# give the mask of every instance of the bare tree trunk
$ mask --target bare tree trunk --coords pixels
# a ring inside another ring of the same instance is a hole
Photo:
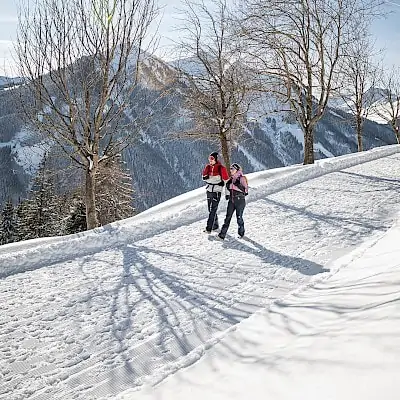
[[[389,72],[383,71],[381,78],[381,84],[384,89],[384,100],[387,104],[385,108],[379,103],[374,105],[373,110],[378,116],[387,121],[388,124],[391,128],[396,138],[397,144],[400,144],[399,121],[400,123],[400,68],[393,67]]]
[[[360,114],[358,114],[356,118],[356,128],[357,136],[358,152],[362,152],[363,151],[362,136],[362,131],[363,123],[362,118]]]
[[[87,229],[89,230],[99,226],[99,221],[97,216],[96,205],[96,173],[95,169],[87,168],[86,172],[85,181],[85,199],[86,209]]]
[[[256,67],[264,77],[265,91],[270,91],[277,99],[290,107],[297,121],[303,129],[304,139],[304,164],[314,163],[313,144],[313,130],[324,114],[330,94],[336,85],[336,81],[342,66],[341,61],[344,56],[347,44],[354,39],[354,26],[361,20],[370,18],[378,8],[381,0],[335,0],[331,1],[319,0],[251,0],[240,7],[239,33],[246,42],[246,51]]]
[[[221,149],[224,161],[226,167],[229,168],[230,164],[230,157],[229,146],[228,141],[225,135],[221,134],[220,135],[220,139]]]
[[[257,96],[255,88],[257,84],[256,74],[252,74],[245,66],[240,46],[236,37],[232,37],[229,31],[231,22],[228,10],[228,0],[216,0],[212,6],[202,1],[198,3],[192,0],[184,0],[183,18],[180,29],[182,33],[177,43],[177,49],[182,55],[181,60],[176,67],[182,80],[186,86],[186,90],[182,92],[185,100],[183,109],[186,118],[190,117],[191,122],[181,137],[210,139],[214,141],[218,138],[225,163],[229,166],[231,146],[238,142],[243,131],[247,113],[251,105],[255,103]]]
[[[309,126],[305,127],[303,127],[304,131],[304,165],[309,164],[313,164],[314,162],[314,136],[313,129]]]
[[[362,138],[364,121],[368,116],[374,103],[378,100],[376,86],[380,68],[378,63],[375,61],[377,53],[369,33],[369,24],[367,19],[356,25],[354,31],[355,35],[353,40],[346,44],[344,53],[347,56],[342,60],[341,77],[341,82],[338,86],[338,90],[352,117],[350,122],[355,123],[355,129],[358,151],[362,153],[363,149]]]
[[[400,135],[399,128],[396,123],[397,122],[391,122],[391,127],[396,137],[397,143],[398,144],[400,144]]]

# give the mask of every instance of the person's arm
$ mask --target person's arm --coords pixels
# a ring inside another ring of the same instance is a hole
[[[221,169],[221,179],[225,182],[227,182],[230,178],[228,174],[227,170],[225,166],[222,166]]]
[[[202,179],[205,180],[209,179],[209,165],[206,165],[204,169],[203,168]]]
[[[232,182],[231,178],[226,182],[225,189],[225,196],[226,200],[229,200],[230,194],[230,186]]]
[[[248,192],[248,186],[247,179],[242,175],[240,178],[240,183],[243,187],[244,188],[244,192],[247,196]]]

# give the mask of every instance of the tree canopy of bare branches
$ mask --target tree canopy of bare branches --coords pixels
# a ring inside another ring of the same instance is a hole
[[[239,33],[246,39],[248,54],[262,74],[266,76],[267,89],[272,95],[289,104],[304,133],[304,164],[314,163],[314,128],[323,115],[331,92],[335,85],[341,65],[339,61],[344,55],[344,47],[354,39],[353,29],[357,22],[371,16],[380,1],[370,0],[248,0],[241,10]]]
[[[375,103],[372,109],[373,112],[388,123],[396,137],[397,143],[400,143],[400,69],[397,67],[393,67],[390,71],[383,72],[379,81],[382,88],[383,99],[379,102]]]
[[[254,80],[246,69],[242,59],[242,53],[236,38],[232,37],[230,30],[230,18],[226,0],[219,0],[208,8],[204,2],[197,3],[186,0],[182,16],[179,41],[177,43],[177,48],[182,57],[177,66],[182,81],[185,87],[183,94],[185,98],[184,107],[193,125],[184,133],[189,137],[204,138],[218,141],[221,148],[225,164],[230,165],[230,154],[233,143],[237,140],[241,133],[248,109],[254,100]]]
[[[363,141],[362,143],[364,121],[368,116],[374,104],[378,99],[378,95],[377,84],[380,72],[380,67],[377,61],[377,52],[374,48],[372,41],[366,30],[360,30],[360,36],[347,45],[346,55],[343,59],[342,64],[341,84],[339,89],[341,96],[354,119],[357,139],[357,143],[358,151],[363,151]]]
[[[29,92],[29,101],[33,100],[34,106],[30,108],[32,121],[39,131],[43,132],[60,145],[66,154],[85,170],[85,198],[88,230],[97,226],[99,222],[96,210],[96,176],[100,163],[119,155],[124,148],[130,144],[134,133],[134,122],[128,130],[126,123],[130,113],[126,113],[133,91],[137,85],[140,66],[145,53],[143,49],[151,24],[157,16],[157,8],[153,0],[36,0],[24,2],[20,10],[16,50],[21,76],[25,77],[25,87]]]

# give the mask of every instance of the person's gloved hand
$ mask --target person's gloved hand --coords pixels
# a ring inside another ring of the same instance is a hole
[[[230,195],[229,197],[229,195],[225,195],[225,199],[228,200],[229,200]]]
[[[209,179],[209,175],[205,175],[201,178],[204,180],[205,180]]]
[[[224,185],[224,181],[220,181],[222,182],[218,183],[218,185],[223,187]]]
[[[249,195],[247,194],[249,193],[245,193],[245,196]]]

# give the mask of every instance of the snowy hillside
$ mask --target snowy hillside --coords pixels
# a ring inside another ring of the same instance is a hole
[[[0,76],[0,90],[6,90],[16,85],[19,85],[23,80],[22,78],[14,77],[8,77]]]
[[[305,367],[311,363],[300,364],[302,358],[321,355],[326,362],[319,370],[324,387],[335,383],[326,370],[339,362],[340,354],[313,340],[330,325],[338,332],[347,320],[344,311],[363,307],[358,316],[365,318],[373,308],[363,304],[367,295],[371,306],[382,299],[396,305],[395,288],[383,296],[372,275],[374,270],[381,284],[396,278],[390,264],[370,270],[346,265],[366,248],[367,242],[382,237],[393,225],[399,211],[400,146],[388,146],[363,153],[318,161],[315,165],[287,167],[248,175],[250,188],[245,214],[246,236],[242,241],[235,238],[236,227],[234,220],[224,242],[202,232],[207,214],[204,189],[199,189],[170,200],[129,219],[81,234],[16,243],[0,247],[0,400],[117,399],[177,399],[192,386],[195,398],[223,398],[220,390],[244,399],[239,380],[233,376],[237,370],[246,377],[246,390],[253,390],[252,398],[258,398],[257,393],[273,394],[276,387],[290,389],[292,383],[302,388]],[[236,381],[236,385],[203,387],[212,377],[208,369],[214,361],[222,378],[218,383]],[[395,353],[400,347],[379,332],[371,317],[370,329],[375,329],[381,346],[393,346],[391,364],[396,367]],[[279,372],[282,361],[292,376],[298,358],[299,375],[289,384]],[[344,346],[343,362],[361,357],[358,353],[362,347]],[[151,386],[192,363],[195,372],[186,376],[184,370],[156,388]],[[230,352],[229,367],[216,356],[223,351]],[[265,369],[283,379],[264,380]],[[349,335],[358,333],[355,321],[347,326]],[[340,338],[333,336],[328,343],[341,346]],[[222,200],[218,215],[223,218],[226,202]],[[377,353],[375,367],[385,371]],[[239,326],[235,338],[234,327],[252,315],[250,319]],[[271,347],[265,347],[262,341],[271,338]],[[388,308],[383,315],[389,319],[393,310]],[[369,374],[354,376],[356,383]],[[307,398],[282,396],[278,399]],[[382,328],[386,333],[389,325],[385,323]],[[239,357],[243,363],[235,369]],[[260,375],[264,386],[260,393]],[[354,395],[353,400],[366,400]]]

